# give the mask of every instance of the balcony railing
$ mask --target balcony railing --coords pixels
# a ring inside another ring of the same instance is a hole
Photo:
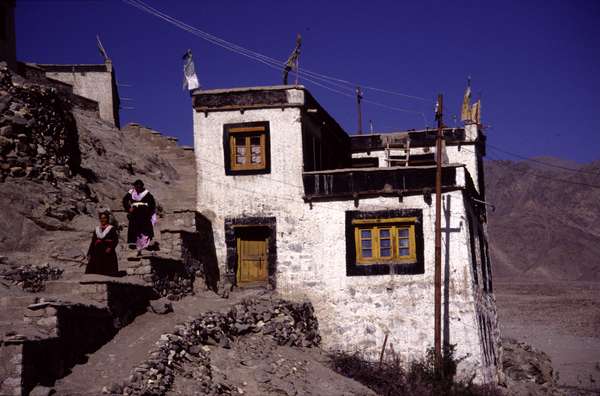
[[[309,172],[303,172],[303,181],[305,193],[304,199],[308,201],[346,198],[351,199],[379,196],[399,196],[420,193],[427,189],[434,190],[435,186],[436,166],[422,166],[420,167],[399,167],[343,169]],[[461,187],[457,181],[457,168],[462,168],[462,165],[450,164],[444,166],[442,170],[442,186],[444,190]]]

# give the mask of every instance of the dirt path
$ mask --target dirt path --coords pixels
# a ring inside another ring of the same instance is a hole
[[[272,339],[258,335],[243,336],[232,344],[230,350],[215,345],[210,347],[211,367],[215,380],[229,383],[235,385],[239,394],[268,396],[291,395],[365,396],[376,396],[374,392],[359,383],[337,373],[328,367],[328,357],[318,348],[300,348],[277,345]],[[179,374],[169,395],[195,395],[196,382]]]
[[[121,382],[129,376],[133,368],[148,357],[148,353],[161,334],[172,331],[176,324],[192,319],[204,312],[211,311],[224,311],[242,299],[261,292],[260,290],[234,292],[229,299],[223,299],[211,292],[200,293],[173,303],[174,312],[163,315],[159,315],[149,312],[139,316],[129,325],[119,331],[112,340],[93,353],[89,355],[87,361],[72,368],[71,373],[57,382],[55,386],[58,395],[96,395],[101,394],[102,388],[116,382]]]
[[[552,358],[554,370],[558,372],[559,384],[594,391],[600,393],[600,283],[588,282],[568,282],[536,284],[530,283],[496,282],[496,295],[502,334],[527,343],[547,353]]]

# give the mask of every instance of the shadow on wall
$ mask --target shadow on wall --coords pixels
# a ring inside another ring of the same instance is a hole
[[[462,227],[462,222],[459,223],[458,227],[452,228],[451,223],[452,212],[451,209],[451,196],[447,196],[445,202],[443,202],[443,210],[445,221],[445,228],[442,228],[444,239],[444,250],[445,250],[443,289],[443,311],[442,315],[443,337],[443,341],[444,351],[451,347],[450,338],[450,322],[449,307],[450,267],[450,243],[451,233],[459,233]]]
[[[218,293],[218,283],[220,280],[220,273],[217,260],[216,249],[213,235],[212,224],[210,220],[201,214],[197,212],[195,219],[196,229],[199,234],[199,239],[197,245],[198,256],[201,263],[205,281],[208,288]]]

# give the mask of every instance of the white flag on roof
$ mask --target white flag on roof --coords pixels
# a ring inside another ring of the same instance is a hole
[[[190,48],[183,57],[184,63],[184,87],[191,91],[200,87],[199,81],[195,72],[195,68],[192,57],[192,52]]]

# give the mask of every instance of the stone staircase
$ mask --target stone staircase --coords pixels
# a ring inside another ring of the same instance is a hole
[[[135,139],[137,149],[141,151],[157,154],[160,158],[171,164],[178,174],[175,180],[171,181],[168,189],[161,191],[161,196],[157,197],[160,204],[166,213],[176,213],[190,211],[194,211],[196,207],[196,162],[193,147],[187,146],[179,146],[177,138],[163,135],[159,132],[135,123],[131,123],[122,128],[123,133]]]
[[[0,307],[7,314],[3,316],[22,319],[0,322],[3,336],[0,346],[0,394],[27,395],[36,385],[53,386],[56,380],[67,376],[74,365],[109,341],[139,315],[146,312],[150,300],[163,296],[175,300],[205,288],[202,280],[203,274],[200,237],[195,226],[195,160],[192,147],[178,147],[176,138],[166,136],[138,124],[130,124],[121,130],[129,139],[134,140],[137,149],[152,152],[173,166],[176,176],[158,198],[162,210],[155,231],[160,250],[135,257],[135,251],[130,251],[125,243],[127,220],[124,211],[112,210],[118,221],[124,228],[121,233],[121,242],[118,247],[119,267],[124,276],[119,278],[83,274],[84,266],[76,263],[66,268],[61,279],[46,282],[44,292],[5,297],[0,298]]]

